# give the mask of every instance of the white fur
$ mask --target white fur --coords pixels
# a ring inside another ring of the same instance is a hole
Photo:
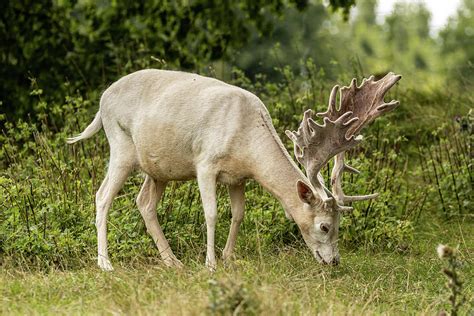
[[[156,214],[156,206],[168,181],[197,178],[207,224],[207,248],[206,265],[211,269],[215,269],[216,265],[214,238],[217,215],[216,182],[228,184],[231,200],[232,222],[227,243],[224,250],[224,260],[232,255],[237,234],[244,212],[244,183],[247,178],[255,179],[281,201],[288,216],[294,219],[300,228],[305,240],[319,261],[331,262],[338,255],[334,240],[322,235],[314,221],[321,216],[338,220],[338,215],[328,213],[306,178],[287,153],[275,131],[266,108],[256,96],[247,91],[214,79],[188,73],[150,69],[136,72],[122,78],[110,86],[102,95],[100,109],[92,123],[78,136],[67,140],[71,143],[90,137],[103,127],[110,145],[110,162],[106,176],[96,195],[98,242],[98,265],[105,270],[112,270],[107,251],[107,238],[106,217],[113,200],[132,170],[137,167],[147,175],[137,200],[137,204],[149,232],[156,244],[166,265],[182,266],[174,255],[159,225]],[[299,192],[295,184],[302,181],[309,191]]]

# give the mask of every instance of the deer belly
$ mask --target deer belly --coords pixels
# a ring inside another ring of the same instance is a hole
[[[171,151],[163,152],[156,152],[143,155],[139,158],[140,168],[155,179],[164,181],[181,180],[188,180],[196,177],[195,167],[193,163],[192,159],[187,159],[181,155],[176,155]]]

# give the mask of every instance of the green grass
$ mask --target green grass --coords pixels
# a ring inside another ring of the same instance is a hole
[[[1,314],[160,314],[167,315],[215,313],[231,314],[236,307],[245,314],[365,314],[421,314],[432,315],[446,307],[448,294],[445,285],[446,280],[441,271],[445,263],[437,257],[435,249],[438,242],[458,246],[460,258],[463,263],[462,274],[465,295],[472,300],[474,288],[470,280],[474,279],[474,225],[470,222],[451,221],[422,227],[415,235],[415,239],[406,252],[368,252],[361,250],[342,249],[342,263],[336,267],[322,266],[316,263],[305,248],[290,248],[246,254],[240,251],[233,263],[225,266],[220,262],[218,271],[211,275],[197,258],[188,257],[182,258],[186,266],[183,270],[166,269],[160,263],[151,264],[139,259],[133,263],[115,261],[115,270],[112,274],[99,271],[92,259],[76,270],[33,271],[29,265],[12,267],[5,263],[0,275]]]

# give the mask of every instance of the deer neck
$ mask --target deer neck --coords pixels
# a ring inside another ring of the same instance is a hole
[[[258,139],[258,143],[253,144],[254,149],[251,151],[256,153],[252,169],[253,178],[280,201],[284,208],[286,213],[293,217],[295,212],[301,208],[302,203],[298,196],[296,184],[299,179],[309,184],[309,181],[297,166],[284,147],[273,126],[263,116],[266,130],[253,139]]]

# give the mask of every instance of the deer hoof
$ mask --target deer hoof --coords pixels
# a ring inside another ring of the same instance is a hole
[[[178,259],[175,256],[169,257],[163,259],[166,266],[172,268],[176,268],[180,269],[184,268],[184,264]]]
[[[216,262],[211,262],[207,260],[206,262],[206,266],[211,273],[212,273],[216,272],[217,266]]]
[[[222,254],[222,258],[225,263],[229,263],[235,260],[235,255],[232,251],[225,248]]]
[[[110,261],[108,258],[101,256],[99,256],[98,259],[98,266],[99,266],[101,270],[106,271],[112,271],[114,270]]]

